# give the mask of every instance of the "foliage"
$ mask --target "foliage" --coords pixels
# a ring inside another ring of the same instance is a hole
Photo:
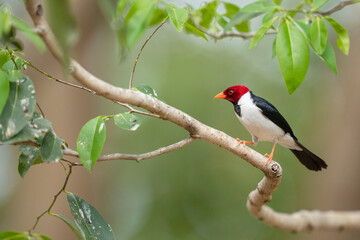
[[[349,37],[346,29],[326,13],[319,11],[329,0],[304,0],[292,9],[283,8],[280,0],[268,1],[256,1],[244,6],[217,0],[205,3],[198,8],[192,6],[180,7],[163,1],[141,0],[120,0],[115,4],[110,0],[98,0],[112,28],[116,33],[121,54],[133,49],[148,29],[168,19],[178,32],[184,31],[207,40],[211,37],[218,39],[228,36],[252,38],[249,48],[254,48],[268,33],[277,34],[273,42],[272,57],[276,56],[289,93],[293,93],[301,84],[305,78],[309,65],[310,49],[329,66],[332,71],[337,73],[335,52],[328,38],[329,25],[337,35],[336,45],[347,56],[349,52]],[[18,145],[20,152],[18,170],[22,178],[31,167],[37,164],[64,161],[63,153],[67,148],[66,143],[53,130],[50,121],[37,111],[36,92],[32,81],[25,73],[28,66],[35,67],[17,54],[22,53],[22,46],[17,37],[17,32],[21,32],[27,38],[41,51],[45,51],[45,44],[36,32],[23,21],[12,15],[10,8],[5,5],[0,6],[0,42],[2,46],[0,50],[0,143]],[[116,126],[125,130],[137,130],[142,120],[131,111],[96,117],[87,122],[82,128],[77,139],[77,151],[82,165],[90,172],[99,158],[106,140],[106,121],[112,118]],[[68,201],[75,223],[60,214],[48,213],[59,218],[68,225],[79,239],[92,239],[100,234],[108,239],[115,239],[111,228],[94,207],[74,194],[68,193]],[[65,64],[69,63],[70,49],[75,42],[77,36],[75,18],[71,13],[69,1],[58,0],[49,2],[49,10],[50,21],[56,38],[62,50]],[[50,239],[42,235],[17,232],[0,232],[0,239]],[[149,86],[140,84],[130,89],[158,98],[156,91]],[[262,24],[255,32],[251,33],[251,21],[261,18]]]

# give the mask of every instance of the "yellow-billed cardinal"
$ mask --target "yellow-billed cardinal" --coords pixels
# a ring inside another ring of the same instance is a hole
[[[318,171],[323,168],[327,168],[327,164],[320,158],[299,143],[287,121],[284,118],[274,106],[263,98],[256,96],[245,86],[237,85],[228,88],[224,91],[216,95],[215,98],[223,98],[233,103],[236,115],[239,120],[250,133],[252,136],[252,142],[239,140],[239,144],[246,144],[257,145],[258,141],[269,141],[274,143],[272,150],[270,155],[266,154],[268,158],[265,165],[271,162],[276,144],[278,143],[283,146],[290,149],[299,160],[304,165],[311,170]]]

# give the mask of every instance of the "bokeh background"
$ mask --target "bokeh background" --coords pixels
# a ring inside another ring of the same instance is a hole
[[[312,54],[308,73],[303,83],[293,95],[288,94],[276,60],[271,58],[271,46],[274,36],[268,36],[253,50],[247,50],[250,42],[240,39],[227,39],[207,42],[202,39],[178,32],[168,23],[153,37],[144,50],[137,66],[134,80],[135,84],[146,84],[154,87],[163,101],[189,114],[202,122],[241,139],[251,139],[234,115],[233,108],[228,102],[213,99],[214,95],[232,85],[245,84],[256,94],[265,98],[274,104],[286,118],[302,143],[323,158],[330,165],[327,170],[315,173],[306,170],[286,148],[277,147],[274,159],[281,163],[284,172],[282,182],[269,205],[278,211],[293,212],[301,209],[340,210],[356,210],[360,208],[360,143],[360,108],[359,103],[360,81],[360,30],[359,6],[350,6],[333,15],[349,32],[351,42],[350,55],[346,56],[336,49],[338,75],[333,74],[326,64]],[[295,234],[272,228],[254,218],[245,207],[247,196],[256,186],[262,177],[262,173],[231,153],[203,141],[198,141],[180,150],[138,163],[131,161],[115,161],[96,164],[91,175],[84,168],[75,168],[66,189],[85,199],[94,206],[111,225],[118,239],[132,240],[173,239],[186,240],[209,239],[360,239],[360,232],[320,232]],[[25,231],[32,226],[37,216],[49,206],[55,193],[61,188],[65,178],[64,170],[60,164],[44,164],[32,167],[22,180],[17,172],[17,148],[13,146],[0,146],[0,231],[8,230]],[[117,86],[127,87],[134,60],[149,31],[121,63],[117,55],[115,35],[110,29],[95,0],[72,1],[80,33],[78,43],[73,50],[73,56],[95,75]],[[100,97],[49,80],[29,68],[28,73],[36,85],[38,102],[57,133],[75,150],[77,136],[83,124],[95,116],[114,114],[125,111],[122,107]],[[187,132],[175,125],[165,121],[141,116],[143,123],[137,131],[131,132],[118,129],[109,121],[107,125],[107,141],[103,153],[143,153],[170,144],[187,137]],[[40,53],[29,42],[24,42],[26,58],[39,68],[57,77],[75,82],[72,78],[64,76],[62,68],[48,52]],[[56,239],[76,239],[69,228],[57,218],[45,215],[40,221],[36,231]],[[72,218],[64,193],[55,204],[53,211]],[[30,22],[22,2],[9,0],[15,14]],[[262,153],[270,152],[272,143],[260,143],[255,149]],[[335,44],[336,37],[333,31],[329,31],[332,43]],[[331,1],[330,6],[339,2]],[[240,1],[242,5],[250,1]]]

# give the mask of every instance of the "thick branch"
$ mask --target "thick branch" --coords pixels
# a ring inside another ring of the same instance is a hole
[[[233,138],[223,132],[205,125],[187,114],[155,98],[137,91],[115,87],[105,82],[94,76],[83,68],[78,62],[72,59],[70,63],[73,77],[87,88],[112,101],[120,102],[143,108],[154,114],[159,115],[162,119],[170,121],[179,126],[187,130],[191,136],[196,136],[197,139],[201,139],[227,150],[240,157],[255,167],[261,170],[265,175],[259,184],[258,189],[250,193],[247,206],[252,214],[266,222],[267,224],[288,230],[295,231],[302,231],[309,230],[309,227],[298,227],[310,222],[314,230],[337,230],[342,226],[343,229],[360,229],[360,222],[351,220],[360,218],[360,212],[354,212],[348,213],[340,212],[334,213],[315,211],[307,212],[309,215],[302,213],[285,214],[276,212],[263,204],[270,200],[273,193],[280,184],[282,172],[280,165],[273,161],[268,165],[264,166],[266,158],[259,153],[243,145],[238,146],[238,142]],[[62,55],[57,45],[45,19],[42,14],[42,8],[39,0],[26,0],[27,9],[34,22],[36,28],[40,29],[39,33],[47,45],[54,57],[61,61]],[[304,220],[301,216],[311,216],[312,220]]]

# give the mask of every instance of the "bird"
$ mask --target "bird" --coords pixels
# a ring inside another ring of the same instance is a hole
[[[240,85],[230,87],[216,95],[214,98],[219,99],[225,99],[231,102],[234,106],[235,113],[237,118],[252,136],[252,141],[245,141],[237,138],[238,144],[247,144],[256,146],[259,141],[266,141],[273,142],[273,146],[270,155],[266,154],[267,159],[264,165],[265,166],[271,162],[274,154],[275,146],[279,144],[291,150],[292,152],[304,166],[313,171],[319,171],[327,168],[326,162],[310,151],[300,143],[294,134],[289,124],[276,108],[271,103],[264,99],[253,94],[246,86]]]

